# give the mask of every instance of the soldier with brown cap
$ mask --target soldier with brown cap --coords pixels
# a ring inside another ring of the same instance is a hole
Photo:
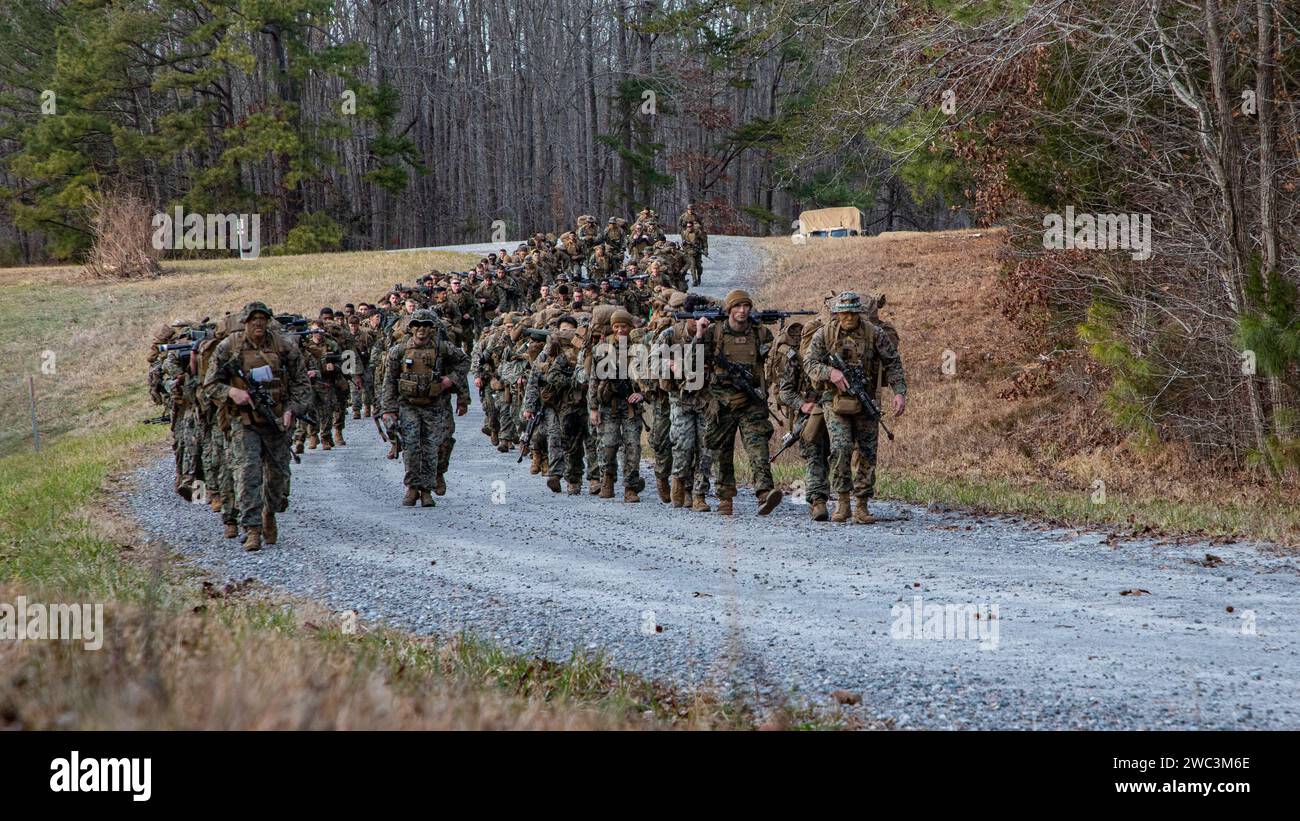
[[[738,430],[750,461],[760,515],[767,515],[780,503],[783,494],[775,488],[770,468],[768,443],[773,431],[769,417],[764,380],[764,361],[773,343],[773,334],[749,316],[753,303],[747,292],[736,289],[728,293],[723,303],[729,318],[715,324],[706,318],[698,318],[691,346],[703,346],[706,367],[711,369],[709,388],[712,402],[708,420],[707,447],[716,454],[719,465],[718,489],[720,514],[730,515],[736,490],[734,459],[735,436]]]
[[[290,435],[295,417],[309,410],[312,393],[300,351],[281,336],[267,329],[273,314],[265,304],[252,301],[242,311],[243,330],[234,332],[216,346],[202,387],[212,403],[227,406],[231,427],[231,453],[239,521],[245,532],[244,549],[259,550],[264,539],[270,545],[279,539],[275,515],[287,509],[290,473]],[[271,420],[256,409],[248,378],[269,396]]]

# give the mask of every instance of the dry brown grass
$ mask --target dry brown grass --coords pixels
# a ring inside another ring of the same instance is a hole
[[[759,294],[761,304],[795,308],[821,308],[821,297],[831,291],[851,290],[888,296],[882,317],[897,326],[910,391],[906,416],[891,423],[897,437],[893,443],[881,440],[880,461],[886,491],[894,481],[932,491],[944,482],[970,488],[985,482],[1074,500],[1054,506],[1066,509],[1091,496],[1093,480],[1104,480],[1108,497],[1138,506],[1180,503],[1201,507],[1204,515],[1187,518],[1186,526],[1216,534],[1228,531],[1300,543],[1300,521],[1293,511],[1278,510],[1278,499],[1295,498],[1296,488],[1269,488],[1235,472],[1200,464],[1176,443],[1143,449],[1113,428],[1098,399],[1105,386],[1077,378],[1061,378],[1049,388],[1001,399],[1020,382],[1034,378],[1043,369],[1035,357],[1019,352],[1019,336],[995,307],[1004,231],[986,229],[932,233],[896,232],[876,237],[812,240],[800,247],[781,237],[764,241],[774,260]],[[940,370],[945,349],[956,353],[956,375],[946,376]],[[1145,525],[1140,515],[1131,524]]]
[[[94,279],[76,267],[0,269],[0,406],[0,455],[30,445],[27,378],[35,376],[42,433],[48,436],[72,430],[91,432],[156,415],[158,410],[148,401],[144,378],[151,334],[159,325],[175,319],[217,318],[255,299],[266,302],[273,310],[315,315],[323,305],[339,308],[346,302],[375,301],[397,281],[407,282],[436,266],[443,271],[466,267],[478,260],[465,254],[369,252],[262,258],[256,261],[224,260],[167,262],[167,275],[154,280],[110,282]],[[52,361],[53,374],[41,367]]]

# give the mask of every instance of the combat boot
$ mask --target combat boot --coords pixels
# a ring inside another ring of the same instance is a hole
[[[820,499],[811,503],[810,508],[810,516],[814,521],[823,522],[827,520],[829,516],[825,501]]]
[[[669,478],[665,477],[656,477],[656,482],[657,492],[661,502],[665,503],[674,502],[674,498],[670,490]]]
[[[419,489],[412,487],[407,487],[406,491],[401,504],[404,506],[414,506],[419,499],[420,495]]]
[[[243,547],[245,551],[259,551],[262,545],[261,534],[261,529],[258,527],[248,527],[245,531],[245,537],[243,543]]]
[[[364,409],[363,411],[364,417],[368,418],[372,418],[372,406],[368,404],[364,405]]]
[[[390,443],[390,448],[386,458],[390,460],[394,460],[397,459],[399,451],[396,442]]]
[[[306,441],[308,449],[316,449],[318,445],[318,435],[314,434],[309,434]]]
[[[421,489],[419,492],[420,501],[422,507],[432,507],[436,506],[436,503],[432,496],[431,492],[427,489]]]
[[[222,507],[221,495],[215,493],[210,495],[209,502],[211,511],[219,513]]]
[[[544,453],[541,455],[540,466],[540,473],[545,474],[549,474],[550,465],[549,464],[549,457],[548,453]]]
[[[497,445],[498,451],[503,453],[508,452],[511,450],[510,444],[504,441],[500,441]]]
[[[711,512],[712,508],[707,503],[705,495],[701,494],[695,494],[693,497],[693,503],[690,509],[694,512]]]
[[[360,419],[361,417],[360,409],[354,406],[353,410],[353,414],[352,419]]]
[[[343,428],[337,426],[334,433],[334,443],[338,446],[346,446],[347,443],[343,437]]]
[[[871,524],[876,523],[876,519],[869,511],[869,497],[858,497],[856,506],[853,512],[853,522],[860,524]]]
[[[601,483],[599,494],[599,498],[613,498],[614,494],[615,476],[612,474],[606,474]]]
[[[831,517],[832,522],[842,523],[848,521],[850,513],[850,494],[846,493],[841,493],[837,495],[837,501],[836,508]]]
[[[270,545],[276,544],[278,537],[278,530],[275,513],[269,511],[264,509],[262,513],[262,537],[265,544]]]
[[[733,515],[733,503],[731,498],[720,498],[719,500],[717,512],[721,515]]]
[[[588,482],[588,491],[590,495],[597,495],[601,489],[601,480],[597,479],[590,479]]]
[[[224,538],[229,539],[237,538],[239,534],[239,526],[235,523],[225,523],[223,533]]]
[[[567,482],[567,489],[568,495],[572,495],[576,496],[581,495],[581,482]]]
[[[294,452],[300,454],[304,452],[304,443],[300,440],[295,443],[294,448]]]
[[[765,496],[759,498],[760,505],[758,511],[758,515],[763,516],[770,514],[777,506],[783,498],[783,494],[779,489],[773,488],[768,491]]]
[[[322,437],[321,442],[321,449],[325,451],[332,450],[334,444],[332,440]]]
[[[446,491],[446,485],[443,473],[436,476],[435,484],[433,491],[436,495],[441,496],[445,495]]]
[[[684,481],[678,477],[672,477],[671,484],[670,499],[673,507],[680,508],[685,505],[686,497],[686,490]]]
[[[559,477],[552,476],[547,479],[546,485],[548,489],[555,493],[559,493],[561,490],[561,481]]]
[[[638,493],[630,488],[625,488],[624,493],[624,499],[625,503],[640,503],[640,498]]]
[[[541,473],[541,454],[536,451],[532,451],[531,455],[530,470],[530,474],[535,475]]]
[[[495,447],[499,445],[500,443],[499,435],[496,431],[492,431],[490,435],[490,443]]]

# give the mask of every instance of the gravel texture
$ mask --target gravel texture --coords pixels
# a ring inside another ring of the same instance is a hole
[[[140,470],[129,503],[144,528],[220,578],[254,578],[337,609],[419,633],[467,630],[518,651],[562,659],[575,651],[602,652],[620,668],[688,686],[707,686],[772,704],[788,698],[828,703],[831,691],[845,689],[863,696],[857,710],[907,728],[1300,728],[1299,561],[1269,545],[1170,544],[1141,541],[1104,544],[1104,535],[1061,531],[1013,519],[879,503],[875,527],[809,522],[805,505],[789,497],[769,518],[758,518],[753,495],[742,491],[734,518],[672,509],[656,500],[652,481],[641,503],[554,495],[511,454],[500,454],[478,431],[483,419],[477,405],[461,420],[446,495],[434,509],[400,508],[401,474],[369,420],[349,420],[346,448],[308,452],[294,469],[291,509],[280,517],[281,544],[250,555],[222,537],[218,516],[171,493],[169,458]],[[976,605],[983,613],[984,638],[912,639],[894,637],[911,618],[890,608],[912,606],[918,596],[929,605]],[[762,257],[744,239],[714,237],[703,289],[716,293],[751,282]]]

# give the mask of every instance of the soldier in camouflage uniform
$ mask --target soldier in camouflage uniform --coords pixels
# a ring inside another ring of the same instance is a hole
[[[670,422],[670,435],[672,446],[672,476],[670,499],[673,507],[685,507],[689,501],[691,510],[698,512],[712,511],[706,500],[710,484],[710,476],[714,455],[706,445],[708,397],[706,379],[707,372],[697,358],[675,358],[670,363],[675,377],[669,382]],[[658,335],[657,344],[664,347],[675,346],[678,351],[700,349],[685,347],[685,343],[695,334],[695,321],[688,319],[673,322]]]
[[[588,430],[585,410],[586,394],[586,378],[579,362],[581,336],[577,334],[576,319],[566,316],[560,319],[548,338],[546,347],[536,360],[530,382],[529,396],[526,400],[526,412],[543,413],[547,441],[548,471],[547,487],[554,492],[560,492],[562,479],[566,480],[569,495],[580,495],[581,489],[584,448]]]
[[[589,376],[587,404],[591,423],[599,432],[599,454],[602,477],[600,498],[613,498],[618,469],[618,455],[621,448],[624,480],[624,502],[634,503],[641,501],[638,494],[644,485],[639,473],[641,452],[642,410],[641,404],[644,398],[635,381],[619,367],[621,356],[620,348],[630,347],[628,336],[635,322],[626,311],[619,309],[614,311],[610,319],[612,333],[595,352],[592,372]],[[629,351],[625,363],[633,357]]]
[[[696,319],[696,330],[690,345],[703,347],[706,367],[710,368],[710,389],[711,409],[708,417],[706,445],[716,453],[719,465],[718,489],[720,514],[731,515],[736,488],[734,461],[735,436],[738,430],[749,458],[760,515],[767,515],[780,503],[783,494],[775,488],[769,464],[768,442],[773,432],[766,400],[766,386],[763,382],[764,360],[774,340],[768,329],[750,319],[752,300],[744,290],[733,290],[727,294],[724,305],[728,318],[715,324],[704,318]],[[749,395],[739,387],[723,366],[723,358],[748,370],[754,387],[764,396],[761,401]]]
[[[399,421],[402,433],[406,491],[402,501],[403,506],[414,506],[418,500],[424,508],[435,506],[431,491],[434,487],[439,449],[454,427],[449,396],[455,391],[457,395],[456,415],[464,415],[468,408],[470,397],[465,379],[469,363],[467,355],[443,337],[432,312],[422,309],[415,312],[408,323],[410,338],[394,345],[387,354],[381,406],[387,423]]]
[[[832,310],[832,322],[814,332],[803,360],[803,367],[812,383],[824,389],[820,400],[828,433],[830,453],[830,483],[839,500],[832,521],[843,522],[849,519],[850,493],[858,499],[852,518],[858,523],[869,524],[875,521],[868,507],[874,488],[879,420],[875,419],[847,392],[849,387],[843,372],[827,363],[827,356],[839,355],[847,367],[861,365],[869,375],[879,372],[889,383],[894,393],[892,404],[895,417],[905,411],[907,388],[901,359],[892,341],[884,331],[863,316],[869,310],[856,293],[842,292]],[[856,471],[852,471],[852,458],[855,447],[859,456]],[[874,381],[869,387],[874,402],[877,386]]]
[[[794,336],[781,367],[778,399],[791,413],[809,417],[797,445],[805,462],[805,497],[810,506],[810,517],[816,521],[827,521],[828,515],[826,503],[829,497],[828,463],[829,443],[821,402],[821,392],[813,386],[806,373],[798,353],[798,337]]]
[[[644,397],[644,405],[653,411],[648,442],[654,455],[654,471],[657,493],[661,502],[671,503],[670,479],[673,474],[673,448],[671,434],[671,406],[667,380],[659,378],[665,375],[656,367],[647,369],[652,372],[639,376],[638,384]],[[631,342],[642,346],[648,350],[659,332],[665,328],[671,320],[660,318],[642,328],[633,331],[628,335]]]
[[[312,414],[319,424],[312,424],[303,419],[299,419],[294,436],[294,450],[300,454],[304,451],[304,438],[308,449],[316,449],[318,441],[323,451],[333,449],[335,442],[330,421],[335,418],[337,394],[334,386],[341,360],[338,343],[326,333],[323,321],[313,321],[309,327],[314,332],[300,337],[300,349],[312,388],[313,398]]]
[[[687,259],[687,268],[691,275],[694,286],[700,286],[702,277],[702,257],[708,254],[708,239],[701,225],[697,222],[692,221],[686,223],[682,230],[682,249]]]
[[[245,529],[244,549],[259,550],[264,536],[269,545],[279,538],[274,515],[287,509],[290,474],[290,444],[287,432],[292,429],[294,417],[308,410],[311,390],[299,349],[266,327],[274,314],[263,303],[255,302],[247,304],[241,317],[245,328],[226,337],[215,349],[203,387],[212,403],[227,406],[231,427],[231,445],[228,455],[232,460],[240,523]],[[268,391],[275,420],[268,420],[253,411],[249,385],[227,365],[233,364]]]

